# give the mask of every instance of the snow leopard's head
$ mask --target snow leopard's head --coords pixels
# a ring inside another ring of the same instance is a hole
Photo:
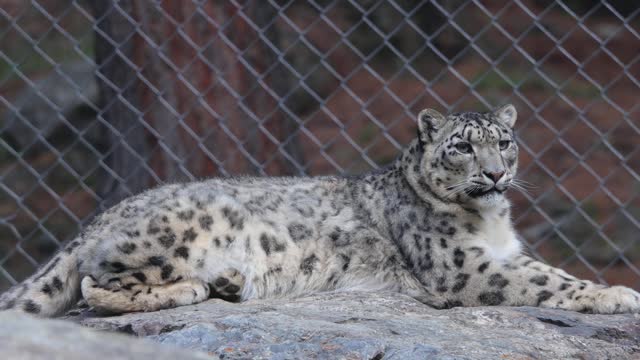
[[[488,207],[496,204],[504,199],[504,193],[512,184],[517,169],[518,149],[512,129],[517,117],[517,112],[513,105],[505,105],[494,111],[481,113],[475,112],[456,113],[445,116],[432,109],[421,110],[418,118],[420,147],[424,150],[420,166],[420,175],[432,191],[442,198],[461,203],[466,203],[480,207]]]

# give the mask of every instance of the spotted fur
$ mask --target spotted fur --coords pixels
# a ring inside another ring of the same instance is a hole
[[[81,295],[94,308],[110,312],[147,311],[196,303],[211,297],[237,302],[251,299],[295,296],[331,290],[397,291],[436,308],[485,305],[526,305],[601,313],[639,312],[640,294],[621,286],[608,287],[581,280],[524,255],[510,219],[510,204],[503,194],[513,181],[517,168],[518,148],[512,128],[516,119],[515,107],[509,105],[488,113],[469,112],[444,116],[433,110],[423,110],[418,117],[419,135],[390,166],[383,170],[354,177],[276,178],[231,178],[162,186],[129,198],[98,216],[81,235],[32,276],[0,297],[0,309],[15,309],[45,317],[60,314]]]

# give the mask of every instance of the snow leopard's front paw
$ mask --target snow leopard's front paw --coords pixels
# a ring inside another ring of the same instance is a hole
[[[640,313],[640,294],[632,289],[622,286],[613,286],[596,290],[591,294],[586,295],[580,299],[576,299],[579,303],[581,299],[585,302],[584,307],[588,312],[590,310],[595,313],[606,314],[631,313]]]

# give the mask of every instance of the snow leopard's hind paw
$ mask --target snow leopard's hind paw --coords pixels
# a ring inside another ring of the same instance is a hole
[[[235,269],[228,269],[219,275],[214,282],[210,283],[210,298],[218,298],[230,302],[241,302],[241,294],[245,284],[245,276]]]

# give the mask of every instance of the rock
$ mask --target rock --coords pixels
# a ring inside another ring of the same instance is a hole
[[[137,339],[118,334],[114,334],[87,329],[72,323],[58,320],[44,320],[13,312],[0,312],[0,359],[59,359],[63,360],[86,359],[98,360],[131,359],[167,360],[180,359],[216,359],[217,357],[164,345],[155,344],[147,340]]]
[[[77,127],[90,122],[95,119],[95,110],[99,95],[99,91],[94,72],[95,64],[84,61],[75,62],[62,64],[44,77],[34,82],[32,86],[25,86],[12,102],[16,111],[9,109],[2,117],[0,122],[6,134],[10,135],[20,149],[28,148],[40,135],[47,139],[60,129],[68,129],[61,117]],[[98,127],[93,127],[93,131],[85,132],[84,137],[89,138],[90,142],[99,140],[101,135],[96,133]]]
[[[283,359],[313,358],[326,359],[533,359],[537,358],[554,359],[628,359],[640,356],[640,315],[591,315],[565,311],[525,307],[516,308],[497,307],[456,308],[448,310],[435,310],[403,295],[388,293],[354,293],[341,292],[323,294],[297,299],[263,300],[234,304],[215,299],[204,303],[151,313],[135,313],[112,317],[99,317],[89,312],[66,318],[88,327],[104,330],[125,332],[159,342],[212,353],[226,359],[243,359],[250,358]]]

